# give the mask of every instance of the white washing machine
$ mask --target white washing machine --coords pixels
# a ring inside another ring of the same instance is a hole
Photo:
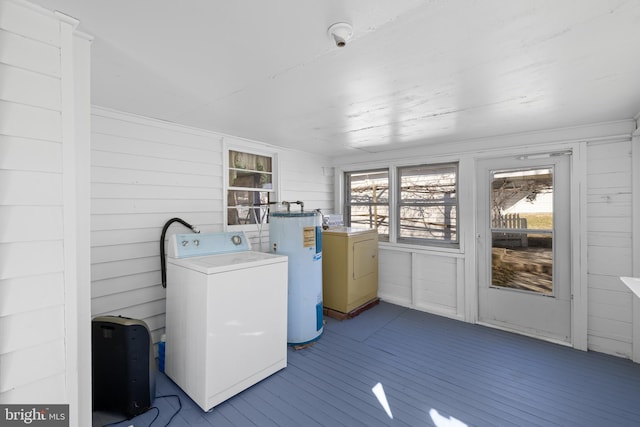
[[[287,366],[287,302],[288,260],[286,256],[252,251],[244,233],[177,234],[170,237],[167,262],[166,329],[165,373],[206,411],[272,374]]]

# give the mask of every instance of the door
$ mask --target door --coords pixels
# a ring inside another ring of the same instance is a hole
[[[570,213],[570,155],[566,153],[547,154],[486,160],[479,163],[478,172],[478,287],[478,313],[480,322],[532,336],[554,341],[571,342]]]

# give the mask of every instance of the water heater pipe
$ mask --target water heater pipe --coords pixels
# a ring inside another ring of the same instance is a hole
[[[300,205],[302,213],[304,210],[304,202],[302,201],[298,201],[292,202],[284,201],[280,203],[284,204],[287,208],[287,212],[290,212],[290,204],[292,204],[292,203]]]

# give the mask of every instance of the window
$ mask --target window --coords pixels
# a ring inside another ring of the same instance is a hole
[[[458,204],[457,197],[457,163],[444,164],[426,165],[403,167],[398,168],[398,242],[419,243],[439,243],[458,244],[457,219]]]
[[[377,229],[380,240],[388,240],[389,230],[389,174],[387,169],[375,170],[352,172],[345,172],[345,224],[349,226],[359,227],[373,228]]]
[[[267,205],[274,198],[273,177],[273,157],[237,151],[229,150],[228,167],[227,214],[227,225],[233,225],[267,223]]]

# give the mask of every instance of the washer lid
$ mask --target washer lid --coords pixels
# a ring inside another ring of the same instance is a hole
[[[171,264],[177,265],[197,271],[204,274],[212,274],[241,269],[257,267],[270,264],[289,261],[287,256],[261,252],[249,251],[237,252],[197,257],[181,258],[168,258],[167,262]]]

